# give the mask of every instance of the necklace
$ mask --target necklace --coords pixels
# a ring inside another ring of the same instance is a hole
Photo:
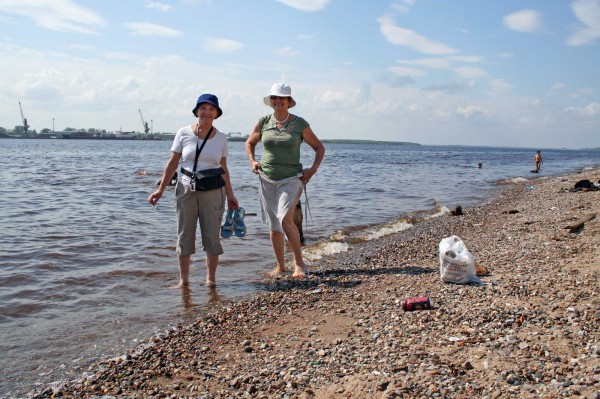
[[[287,117],[282,121],[278,121],[276,118],[274,113],[273,116],[273,117],[278,124],[283,124],[287,122],[290,116],[290,113],[288,111]]]

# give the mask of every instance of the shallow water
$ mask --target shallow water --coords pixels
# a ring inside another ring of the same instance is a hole
[[[274,264],[267,228],[260,223],[260,216],[246,216],[247,237],[223,240],[225,252],[220,261],[217,290],[211,291],[200,285],[204,280],[203,254],[199,251],[193,258],[192,273],[194,283],[188,292],[167,289],[179,279],[175,250],[175,213],[171,188],[154,209],[146,201],[169,155],[170,141],[65,140],[20,140],[4,139],[0,141],[0,192],[1,210],[0,239],[0,370],[0,396],[20,396],[56,380],[74,378],[92,361],[122,354],[140,341],[173,324],[198,319],[209,307],[254,293]],[[326,159],[308,187],[310,217],[304,227],[308,240],[305,256],[314,263],[320,257],[346,251],[354,244],[410,227],[409,213],[435,214],[447,207],[475,205],[490,198],[499,187],[493,182],[518,176],[531,177],[556,175],[600,164],[600,151],[541,150],[545,161],[540,175],[532,175],[534,149],[408,146],[384,144],[326,144]],[[249,169],[242,142],[231,142],[228,162],[236,196],[248,213],[258,213],[258,179]],[[310,147],[303,146],[303,161],[308,167],[312,160]]]

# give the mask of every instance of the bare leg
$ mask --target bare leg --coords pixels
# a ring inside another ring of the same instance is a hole
[[[289,245],[294,255],[295,263],[295,270],[292,277],[305,277],[308,269],[303,260],[302,256],[300,234],[298,229],[294,221],[295,203],[294,203],[290,210],[283,220],[282,225],[287,237]],[[295,202],[299,201],[297,197]]]
[[[219,255],[211,254],[207,252],[206,259],[207,276],[206,277],[206,285],[209,287],[216,287],[216,272],[218,264]]]
[[[284,254],[285,236],[283,233],[276,231],[270,231],[270,237],[272,245],[276,258],[276,266],[270,274],[273,277],[277,276],[285,272],[286,270]]]
[[[189,285],[189,273],[190,269],[191,255],[185,256],[179,256],[178,258],[180,273],[180,277],[179,284],[173,288],[181,288]]]

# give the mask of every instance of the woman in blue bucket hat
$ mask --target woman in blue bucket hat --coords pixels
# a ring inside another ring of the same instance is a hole
[[[216,286],[216,273],[219,256],[224,252],[220,240],[220,227],[223,216],[226,198],[229,209],[238,209],[238,202],[234,195],[230,181],[227,163],[228,148],[226,135],[213,126],[213,121],[223,115],[217,97],[212,94],[202,94],[198,99],[192,112],[197,119],[197,123],[183,127],[176,133],[171,149],[171,155],[164,169],[160,186],[148,198],[149,203],[155,206],[162,196],[171,176],[179,169],[178,180],[175,191],[178,236],[176,250],[178,257],[180,273],[179,282],[176,287],[184,287],[189,285],[189,276],[191,257],[196,251],[195,242],[197,225],[200,224],[201,236],[203,248],[206,253],[206,284],[210,287]]]
[[[317,171],[324,157],[325,149],[321,142],[314,133],[307,121],[299,116],[290,113],[289,109],[296,105],[296,101],[291,97],[291,87],[283,83],[276,83],[271,88],[269,95],[263,98],[264,104],[272,108],[274,112],[259,119],[246,142],[246,150],[253,173],[258,174],[260,181],[260,198],[262,221],[270,227],[270,236],[276,259],[276,265],[271,275],[276,276],[286,272],[284,253],[286,236],[295,261],[294,277],[303,277],[307,275],[308,269],[302,257],[300,234],[294,220],[295,208],[303,189]],[[303,169],[300,159],[300,147],[302,142],[306,142],[315,152],[314,161],[310,168]],[[262,153],[260,161],[256,161],[255,152],[256,145],[262,141]]]

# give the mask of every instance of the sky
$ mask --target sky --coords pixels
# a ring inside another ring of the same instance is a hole
[[[10,129],[21,124],[20,102],[31,129],[97,128],[112,131],[143,131],[142,117],[154,132],[173,132],[195,121],[191,111],[199,94],[212,93],[218,96],[224,115],[213,124],[222,131],[249,134],[260,117],[273,111],[261,102],[275,82],[287,82],[298,105],[291,112],[306,119],[320,139],[355,139],[412,142],[429,145],[463,145],[541,148],[579,148],[600,147],[600,0],[551,1],[547,0],[401,0],[395,1],[311,0],[0,0],[0,126]]]

